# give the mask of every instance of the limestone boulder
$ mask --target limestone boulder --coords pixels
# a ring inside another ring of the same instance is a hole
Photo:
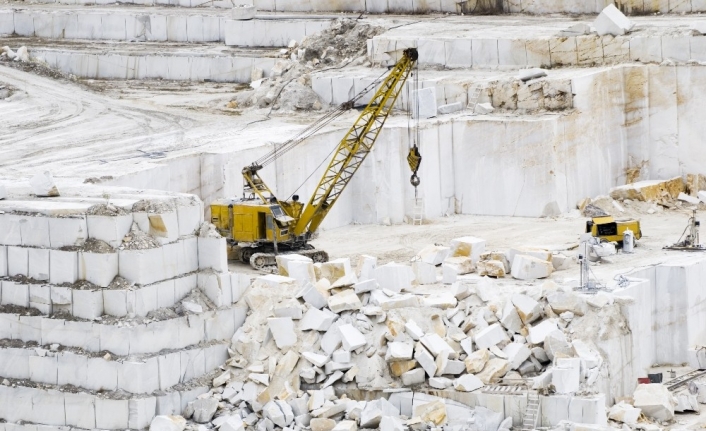
[[[54,197],[59,196],[59,192],[56,186],[53,178],[51,173],[47,171],[43,172],[39,172],[30,179],[30,185],[34,194],[39,197]]]
[[[489,260],[485,261],[479,261],[477,265],[477,271],[479,275],[483,276],[487,276],[497,278],[501,278],[506,275],[506,271],[505,266],[503,262],[498,260]]]
[[[490,354],[488,349],[480,349],[482,350],[477,350],[472,353],[468,355],[464,362],[468,373],[473,374],[479,373],[483,369],[490,358]]]
[[[417,258],[422,262],[436,266],[441,264],[449,255],[451,253],[451,249],[449,247],[433,245],[429,245],[421,250],[417,255]]]
[[[635,408],[639,408],[647,417],[661,421],[669,421],[673,419],[676,405],[676,401],[667,387],[661,384],[639,384],[633,394],[633,404]]]
[[[618,36],[626,34],[636,25],[631,21],[614,5],[611,4],[606,7],[603,10],[596,19],[593,24],[596,31],[599,36],[609,35]]]
[[[451,257],[471,257],[474,263],[480,261],[480,256],[484,253],[485,249],[486,241],[480,238],[469,236],[452,239],[450,243],[451,247]]]
[[[549,261],[540,259],[528,255],[518,254],[514,256],[511,272],[513,278],[521,280],[531,280],[549,277],[553,271],[553,266],[550,260]]]

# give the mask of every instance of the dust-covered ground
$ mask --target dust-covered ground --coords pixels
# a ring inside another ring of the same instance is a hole
[[[424,247],[431,244],[448,245],[451,239],[464,236],[475,236],[486,240],[486,251],[505,251],[512,247],[540,247],[574,256],[578,251],[579,236],[584,232],[587,218],[579,216],[564,216],[556,218],[534,218],[458,215],[428,220],[422,226],[405,224],[388,226],[380,225],[354,225],[320,232],[318,238],[311,242],[317,247],[327,251],[332,259],[343,257],[353,258],[362,254],[377,256],[379,265],[390,262],[408,262]],[[601,263],[591,264],[592,270],[602,283],[610,282],[616,274],[622,274],[641,266],[652,265],[671,260],[691,259],[700,253],[662,250],[664,246],[675,243],[686,226],[691,213],[686,208],[639,215],[643,236],[632,254],[618,254],[603,259]],[[570,283],[579,276],[578,264],[572,269],[557,272],[552,276],[558,281],[565,280]],[[231,270],[251,272],[248,266],[238,263],[231,263]]]

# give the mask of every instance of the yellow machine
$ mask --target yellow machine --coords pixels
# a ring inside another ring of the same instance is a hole
[[[640,239],[642,235],[640,225],[640,221],[634,219],[616,220],[611,216],[600,216],[598,217],[593,217],[592,220],[586,222],[586,233],[590,233],[595,237],[611,242],[617,242],[622,245],[624,232],[628,229],[632,231],[636,240]]]
[[[417,60],[417,49],[411,48],[404,51],[403,56],[391,70],[381,83],[375,82],[350,101],[327,114],[295,137],[270,152],[242,170],[244,181],[244,195],[242,199],[221,199],[211,203],[211,221],[224,237],[228,238],[233,258],[247,262],[257,269],[276,264],[275,257],[277,253],[295,252],[309,256],[316,262],[324,262],[328,260],[326,252],[314,249],[308,242],[337,200],[344,189],[372,149],[377,137]],[[379,83],[379,88],[353,125],[335,149],[334,155],[306,207],[295,194],[288,200],[278,200],[257,172],[354,106],[355,102]],[[417,172],[421,159],[416,143],[409,151],[408,161],[413,172],[410,182],[416,187],[420,184]]]

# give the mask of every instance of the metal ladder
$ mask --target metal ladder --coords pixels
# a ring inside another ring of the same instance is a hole
[[[469,98],[468,109],[470,109],[472,113],[475,111],[476,105],[477,105],[482,92],[484,88],[481,84],[475,84],[471,93],[471,95]]]
[[[424,211],[423,198],[416,198],[414,203],[413,214],[412,225],[422,225],[423,223]]]
[[[523,421],[521,431],[531,431],[536,428],[539,415],[539,408],[540,404],[539,397],[537,391],[528,391],[527,398],[527,406],[523,417]]]

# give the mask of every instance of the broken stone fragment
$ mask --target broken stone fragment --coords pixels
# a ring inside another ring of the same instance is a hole
[[[503,310],[502,317],[500,321],[501,325],[506,329],[514,333],[519,333],[522,329],[523,323],[518,312],[515,307],[512,303],[508,301],[505,306]]]
[[[495,323],[481,330],[475,334],[474,340],[479,349],[489,348],[496,345],[501,342],[509,339],[506,333],[499,324]]]
[[[451,256],[456,257],[460,256],[467,257],[471,257],[475,263],[480,260],[480,256],[484,253],[486,241],[480,238],[469,236],[452,239],[450,243],[451,247]]]
[[[424,383],[425,379],[425,372],[423,368],[418,368],[406,372],[402,374],[401,378],[403,385],[407,386],[411,386]]]
[[[412,263],[412,269],[414,273],[417,282],[422,285],[431,284],[435,284],[437,281],[436,266],[432,264],[421,261],[416,261]]]
[[[262,412],[263,417],[269,419],[276,425],[283,428],[294,422],[294,415],[290,405],[283,401],[277,400],[275,401],[271,401],[264,405]]]
[[[406,372],[411,370],[415,368],[417,364],[417,360],[411,359],[413,360],[390,362],[389,365],[391,374],[396,377],[399,377]]]
[[[169,416],[162,415],[154,417],[150,424],[149,431],[183,431],[186,426],[186,420],[181,416]]]
[[[527,341],[532,344],[539,344],[544,343],[546,337],[551,333],[557,330],[558,327],[555,319],[549,319],[542,322],[537,325],[530,327],[528,336]]]
[[[494,383],[505,375],[509,370],[509,363],[507,360],[499,358],[493,358],[488,361],[482,371],[476,375],[484,384],[489,384]]]
[[[467,374],[460,377],[453,382],[454,388],[459,391],[464,392],[472,392],[483,387],[484,385],[482,381],[477,377],[471,374]]]
[[[551,261],[539,259],[528,255],[516,254],[514,257],[511,271],[512,277],[521,280],[531,280],[549,277],[553,271],[553,266]]]
[[[471,257],[463,256],[458,256],[454,257],[448,257],[442,264],[442,268],[443,284],[452,284],[456,282],[458,276],[471,273],[475,271],[475,265]]]
[[[388,362],[402,361],[411,360],[413,356],[413,347],[411,344],[402,342],[391,342],[387,344],[387,351],[384,359]]]
[[[299,322],[299,328],[301,331],[314,330],[322,332],[328,331],[333,323],[337,320],[338,316],[327,309],[319,310],[315,308],[310,308]]]
[[[424,422],[432,422],[436,425],[440,425],[446,423],[447,419],[446,405],[442,400],[438,400],[432,402],[418,405],[414,407],[414,417],[419,417]]]
[[[327,305],[328,291],[325,296],[314,284],[308,283],[302,289],[298,295],[300,297],[308,304],[317,309],[321,309]]]
[[[419,344],[415,349],[415,355],[414,357],[424,370],[429,377],[433,377],[436,375],[437,367],[434,357],[426,348]]]
[[[334,427],[332,431],[357,431],[357,428],[356,421],[348,420],[345,420],[341,421]]]
[[[429,245],[421,250],[417,255],[420,261],[435,266],[439,265],[448,257],[452,250],[449,247],[433,245]]]
[[[377,266],[377,258],[373,256],[364,255],[360,255],[357,261],[355,273],[359,281],[364,281],[374,279],[375,277],[374,271]]]
[[[510,365],[510,369],[517,370],[524,361],[528,359],[531,353],[529,348],[525,344],[517,343],[510,343],[503,349],[503,353],[506,355]]]
[[[524,324],[530,324],[542,316],[542,308],[539,302],[528,296],[523,294],[517,294],[512,296],[511,301],[518,313],[520,318]]]
[[[670,391],[663,384],[638,384],[633,394],[633,406],[642,410],[645,415],[650,418],[661,421],[668,421],[673,420],[676,403],[676,401]]]
[[[53,178],[50,172],[46,171],[44,172],[40,172],[34,175],[30,180],[30,185],[34,194],[38,197],[54,197],[59,196],[59,192],[56,186]]]
[[[637,423],[641,413],[641,409],[632,406],[624,402],[619,402],[611,407],[607,417],[610,419],[619,422],[633,425]]]
[[[503,278],[506,274],[505,266],[502,261],[496,260],[488,260],[486,261],[479,261],[477,265],[477,273],[482,276],[487,276],[497,278]]]
[[[347,289],[335,295],[332,295],[328,300],[328,305],[331,310],[335,313],[339,313],[343,311],[350,310],[360,310],[363,305],[353,289]]]
[[[290,317],[286,317],[282,318],[268,318],[268,323],[270,331],[278,348],[281,349],[295,345],[297,342],[297,336],[294,330],[294,323]]]
[[[417,325],[415,321],[410,319],[406,322],[404,327],[406,332],[414,341],[418,341],[424,334],[423,330]]]
[[[385,265],[379,266],[374,270],[375,277],[381,289],[387,289],[398,294],[401,290],[411,288],[414,278],[414,274],[411,267],[392,262]]]
[[[443,352],[448,356],[449,353],[453,351],[453,350],[449,344],[437,334],[433,333],[434,334],[428,334],[420,338],[420,343],[430,351],[435,357],[439,355]]]
[[[493,107],[491,103],[479,103],[475,105],[474,113],[482,115],[487,114],[489,114],[493,112],[495,108]]]
[[[345,324],[338,327],[341,338],[342,343],[345,350],[352,351],[357,349],[366,345],[367,342],[364,336],[353,326],[349,324]]]
[[[485,349],[481,349],[474,352],[468,355],[464,362],[466,367],[466,371],[470,374],[474,374],[478,373],[483,369],[490,358],[489,350]]]
[[[321,277],[325,278],[332,283],[336,282],[339,279],[346,276],[350,276],[355,277],[350,264],[350,260],[347,258],[338,258],[340,259],[331,260],[327,262],[322,263],[321,268]]]
[[[406,427],[402,421],[398,417],[392,416],[383,416],[379,427],[380,431],[405,431]]]
[[[203,399],[198,399],[191,402],[187,405],[193,410],[192,419],[197,423],[204,424],[211,421],[217,409],[218,405],[218,401],[213,398],[205,398]]]
[[[312,418],[310,422],[311,431],[329,431],[333,430],[337,423],[333,420],[328,418]]]
[[[547,295],[547,301],[549,305],[556,314],[560,314],[567,311],[570,311],[576,315],[583,316],[587,310],[587,305],[584,299],[577,295],[572,293],[558,291]]]

